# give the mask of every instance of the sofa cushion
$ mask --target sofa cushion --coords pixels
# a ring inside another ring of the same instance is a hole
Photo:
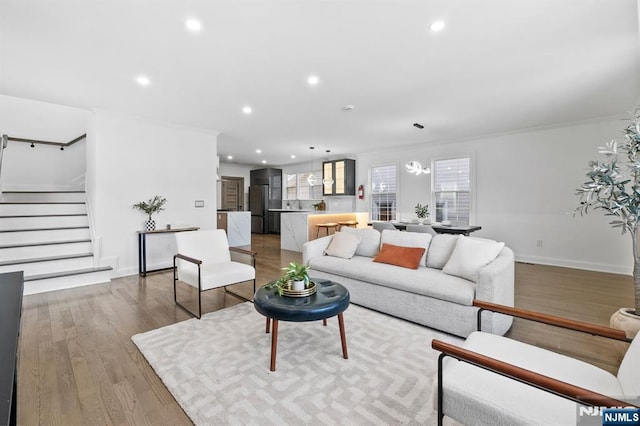
[[[326,256],[320,256],[309,259],[309,265],[312,270],[309,275],[313,277],[313,270],[320,271],[337,275],[336,281],[340,282],[339,276],[345,277],[412,293],[444,300],[463,305],[470,306],[475,296],[475,283],[458,277],[445,274],[440,270],[421,266],[417,269],[402,268],[392,265],[373,262],[373,258],[357,256],[348,259]]]
[[[393,244],[384,243],[380,251],[373,261],[380,263],[384,263],[412,269],[417,269],[420,265],[421,258],[425,252],[425,249],[421,247],[406,247],[391,245]]]
[[[398,246],[409,247],[421,247],[425,249],[425,254],[423,254],[420,261],[421,265],[426,265],[426,253],[428,249],[432,238],[431,234],[426,233],[404,232],[388,230],[383,230],[381,236],[381,244],[387,243]]]
[[[439,234],[434,236],[429,247],[429,250],[427,254],[426,266],[432,268],[442,269],[446,264],[452,254],[459,236],[460,235],[444,234]]]
[[[455,247],[451,256],[442,270],[444,273],[457,276],[476,282],[479,270],[494,260],[498,255],[505,245],[504,242],[489,241],[460,236],[457,241]]]
[[[338,232],[333,237],[329,245],[324,253],[329,256],[334,256],[349,259],[354,255],[362,238],[353,234]]]
[[[375,257],[379,253],[381,235],[379,231],[374,229],[343,227],[340,232],[343,232],[357,235],[361,237],[361,241],[357,249],[355,254],[359,256]]]

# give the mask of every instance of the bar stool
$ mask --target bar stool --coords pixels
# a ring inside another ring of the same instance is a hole
[[[351,220],[347,221],[339,221],[338,224],[339,225],[337,230],[339,231],[343,226],[357,228],[358,222],[354,220]]]
[[[339,227],[338,223],[332,223],[334,222],[330,223],[316,224],[317,231],[316,234],[316,238],[318,238],[320,229],[324,229],[326,230],[326,234],[328,237],[329,233],[329,229],[333,229],[334,233],[336,232],[338,225]]]

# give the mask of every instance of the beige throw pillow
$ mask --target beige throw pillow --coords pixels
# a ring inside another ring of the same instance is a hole
[[[343,227],[340,232],[356,235],[362,238],[362,239],[354,255],[369,257],[375,257],[378,253],[380,249],[380,244],[381,236],[379,231],[374,229]]]
[[[481,240],[463,236],[459,236],[455,248],[449,259],[443,269],[444,273],[461,277],[471,281],[476,282],[480,269],[492,262],[502,250],[504,246],[504,242],[498,242],[490,240]]]
[[[362,238],[356,235],[342,232],[338,232],[333,235],[332,240],[325,251],[325,255],[349,259],[354,255]]]
[[[459,235],[445,234],[439,234],[434,236],[429,247],[429,251],[427,255],[426,266],[430,268],[442,269],[446,264],[455,248]]]

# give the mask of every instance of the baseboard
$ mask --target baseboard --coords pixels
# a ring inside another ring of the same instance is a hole
[[[582,262],[573,260],[524,256],[517,256],[516,254],[515,258],[517,262],[563,267],[570,268],[593,271],[627,275],[632,274],[632,266],[617,265],[589,262]]]

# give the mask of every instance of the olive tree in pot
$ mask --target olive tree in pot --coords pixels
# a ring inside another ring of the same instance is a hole
[[[162,211],[167,200],[166,198],[156,195],[147,201],[142,201],[133,205],[133,209],[137,209],[142,211],[148,215],[148,219],[145,223],[145,231],[151,231],[155,230],[155,222],[152,218],[152,214]]]
[[[580,205],[576,208],[575,213],[586,214],[592,209],[601,209],[605,215],[615,217],[609,224],[616,228],[620,228],[623,234],[627,232],[631,235],[634,265],[633,274],[635,301],[635,308],[622,308],[611,317],[611,327],[625,329],[631,338],[640,330],[640,255],[638,247],[638,235],[640,220],[640,108],[637,108],[633,114],[629,125],[622,131],[624,138],[619,140],[615,139],[598,148],[599,154],[604,155],[603,160],[589,161],[589,170],[586,175],[588,180],[577,189],[577,193],[580,197]]]

